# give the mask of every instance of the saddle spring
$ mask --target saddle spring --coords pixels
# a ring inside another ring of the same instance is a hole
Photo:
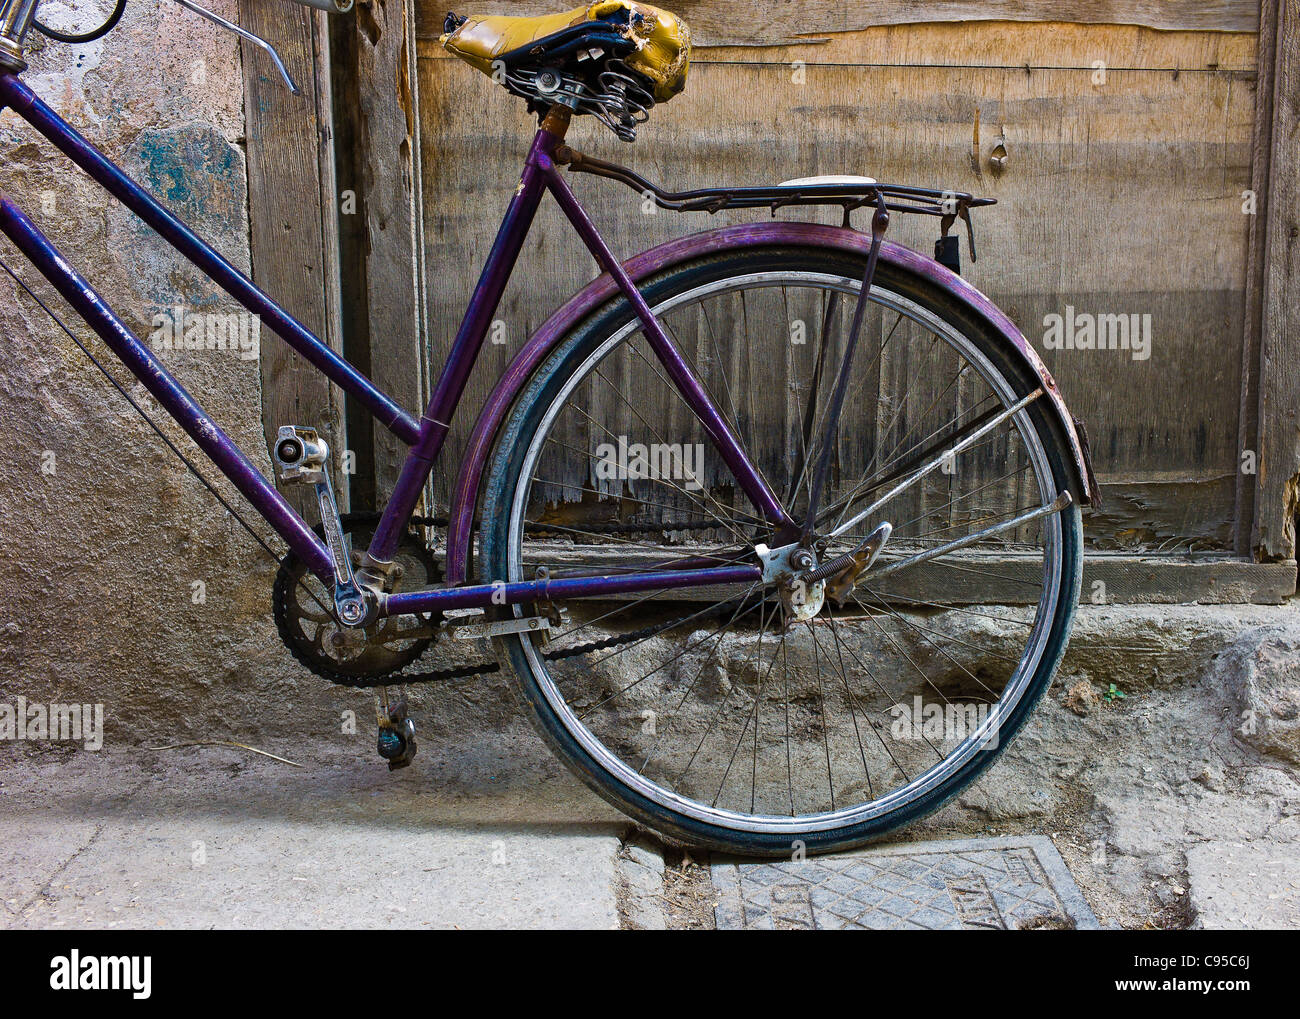
[[[637,126],[647,120],[655,101],[644,80],[619,59],[611,58],[606,61],[591,83],[553,68],[509,70],[504,77],[504,83],[509,91],[547,105],[562,103],[572,108],[575,113],[593,115],[625,142],[635,141]]]
[[[587,109],[604,123],[624,142],[635,141],[637,126],[648,119],[650,110],[655,104],[655,99],[643,83],[644,79],[637,75],[621,59],[611,59],[606,62],[605,68],[597,77],[599,92],[592,95]]]

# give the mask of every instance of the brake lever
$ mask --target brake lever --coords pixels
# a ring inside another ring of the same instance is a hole
[[[233,33],[264,50],[268,55],[283,78],[288,90],[294,95],[299,95],[300,91],[294,82],[280,55],[271,43],[251,32],[200,6],[192,0],[174,0],[181,6],[197,14],[216,25]],[[294,2],[330,13],[347,13],[354,5],[354,0],[294,0]]]

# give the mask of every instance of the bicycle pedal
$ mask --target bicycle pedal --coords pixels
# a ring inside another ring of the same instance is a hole
[[[389,770],[392,771],[409,766],[417,751],[414,722],[406,714],[405,702],[401,701],[386,714],[380,713],[378,719],[377,752],[387,762]]]
[[[316,485],[325,478],[328,447],[314,428],[291,425],[284,425],[279,428],[272,452],[282,480],[286,482],[300,482]]]

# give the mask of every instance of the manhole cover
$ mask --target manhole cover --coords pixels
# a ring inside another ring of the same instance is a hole
[[[718,898],[714,916],[718,929],[1000,929],[1055,928],[1099,929],[1098,921],[1086,903],[1049,838],[1039,836],[931,842],[775,863],[716,863],[711,871]]]

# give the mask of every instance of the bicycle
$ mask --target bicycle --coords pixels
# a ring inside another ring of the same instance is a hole
[[[1023,724],[1050,682],[1069,638],[1081,575],[1081,505],[1097,500],[1084,436],[1043,364],[1010,319],[960,276],[959,220],[975,258],[971,210],[994,203],[965,192],[888,184],[863,176],[800,178],[777,185],[667,190],[625,167],[576,152],[564,139],[574,116],[592,115],[623,140],[686,85],[690,32],[676,15],[629,0],[604,0],[549,18],[447,16],[441,43],[525,101],[540,121],[515,190],[427,407],[417,419],[319,340],[72,129],[21,82],[23,42],[41,0],[4,0],[0,8],[0,104],[12,109],[411,448],[382,512],[339,516],[322,439],[310,425],[284,424],[271,451],[282,481],[312,486],[321,521],[308,524],[7,195],[0,198],[0,228],[285,542],[280,559],[271,605],[284,644],[307,669],[339,685],[380,689],[510,667],[536,726],[560,758],[597,793],[659,833],[699,846],[761,856],[857,846],[939,808],[988,767]],[[604,272],[550,316],[523,346],[478,415],[443,519],[415,514],[534,214],[549,192]],[[610,250],[560,170],[624,184],[665,210],[765,209],[773,219],[695,233],[621,261]],[[411,668],[432,642],[450,637],[491,638],[499,664],[428,674]],[[409,762],[416,743],[403,698],[380,712],[378,748],[393,769]],[[941,225],[934,260],[885,240],[892,215],[934,216]],[[774,370],[753,360],[755,337],[778,349],[795,382],[772,395]],[[775,219],[778,209],[839,206],[839,227]],[[997,584],[1003,609],[982,608],[974,582]],[[297,0],[345,10],[349,0]],[[446,528],[441,553],[425,538]]]

